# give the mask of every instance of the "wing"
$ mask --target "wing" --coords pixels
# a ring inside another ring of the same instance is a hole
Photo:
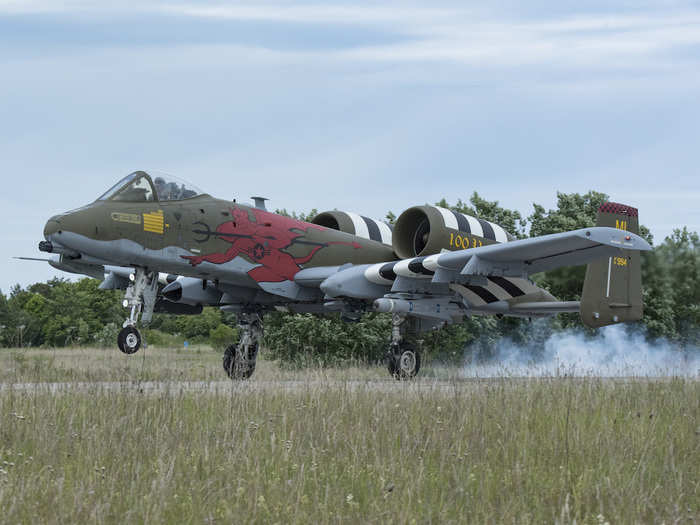
[[[425,266],[432,271],[457,272],[463,275],[493,275],[527,277],[532,274],[567,266],[583,265],[597,259],[613,256],[622,250],[647,251],[652,247],[641,237],[628,231],[607,227],[592,227],[589,228],[554,234],[447,253],[426,258]]]
[[[558,302],[553,296],[530,281],[528,275],[565,266],[582,265],[601,258],[617,256],[629,251],[646,251],[652,248],[641,237],[627,231],[606,227],[592,227],[585,229],[446,253],[376,264],[337,268],[320,282],[324,272],[318,268],[301,271],[294,280],[302,286],[319,286],[328,297],[335,298],[374,300],[374,309],[384,312],[400,312],[418,316],[446,320],[468,313],[509,315],[533,317],[565,312],[579,312],[579,302]]]

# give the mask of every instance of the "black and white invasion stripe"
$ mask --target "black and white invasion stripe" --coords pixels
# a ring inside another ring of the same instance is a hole
[[[366,217],[353,212],[342,212],[351,220],[355,231],[354,235],[392,246],[392,226],[382,221]]]
[[[457,230],[480,237],[496,241],[500,243],[508,242],[509,238],[505,230],[500,226],[494,223],[440,207],[434,207],[441,213],[446,228]]]
[[[521,296],[527,294],[535,293],[539,290],[533,283],[526,279],[508,277],[492,276],[487,278],[487,284],[483,286],[477,285],[455,284],[449,285],[453,290],[463,296],[472,307],[476,307]],[[440,254],[431,256],[417,257],[394,262],[380,263],[369,266],[365,271],[365,278],[372,283],[390,287],[398,276],[416,279],[431,279],[438,266],[437,261]]]
[[[526,279],[507,277],[487,277],[487,285],[483,286],[459,284],[451,284],[450,288],[464,297],[469,304],[473,307],[478,307],[495,302],[508,300],[512,298],[534,293],[539,290],[533,283]]]
[[[384,285],[390,284],[399,276],[417,279],[431,279],[438,267],[437,260],[440,254],[436,254],[431,256],[422,256],[385,263],[380,263],[369,266],[365,271],[365,277],[371,282]]]
[[[369,266],[365,271],[365,278],[369,281],[376,284],[387,286],[392,285],[397,276],[394,269],[396,262],[389,262],[385,263],[380,263]]]

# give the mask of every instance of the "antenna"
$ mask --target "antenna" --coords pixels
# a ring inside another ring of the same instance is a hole
[[[269,200],[268,198],[257,196],[252,196],[251,199],[253,199],[255,207],[259,209],[261,209],[267,211],[265,204],[265,201]]]

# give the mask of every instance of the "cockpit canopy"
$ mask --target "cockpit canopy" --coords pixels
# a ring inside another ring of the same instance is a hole
[[[153,177],[145,171],[136,171],[123,178],[97,200],[106,200],[128,202],[151,202],[178,201],[193,198],[203,194],[203,192],[191,184],[171,175],[153,172]]]

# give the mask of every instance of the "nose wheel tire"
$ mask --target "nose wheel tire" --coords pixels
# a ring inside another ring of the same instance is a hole
[[[388,359],[388,370],[393,377],[398,380],[406,380],[414,378],[417,374],[420,368],[420,354],[413,345],[403,344],[402,345],[391,349]]]
[[[118,336],[118,346],[121,352],[130,355],[135,353],[140,349],[142,341],[141,336],[138,330],[132,326],[127,326],[121,330]]]

